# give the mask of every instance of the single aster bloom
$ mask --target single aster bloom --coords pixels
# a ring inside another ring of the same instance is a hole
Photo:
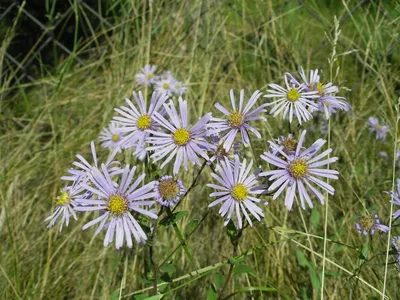
[[[400,179],[397,179],[396,191],[392,192],[393,191],[385,192],[385,193],[389,194],[392,198],[392,203],[396,205],[400,206]],[[400,209],[398,209],[393,215],[393,219],[397,219],[400,215]]]
[[[71,216],[77,221],[77,217],[73,207],[77,204],[73,199],[84,191],[83,187],[81,187],[80,182],[75,181],[71,186],[67,186],[61,189],[61,194],[55,199],[56,205],[55,209],[53,214],[45,219],[44,222],[51,221],[46,228],[50,228],[55,225],[59,218],[61,218],[61,224],[59,230],[61,233],[64,223],[66,227],[68,227]]]
[[[300,199],[301,207],[305,209],[305,200],[309,207],[313,207],[307,188],[324,204],[324,196],[311,183],[315,184],[333,196],[335,190],[332,186],[316,177],[323,177],[333,179],[338,179],[339,171],[320,168],[321,167],[337,161],[338,157],[325,158],[328,154],[332,152],[331,148],[314,157],[314,156],[327,141],[319,138],[310,148],[303,150],[303,145],[306,129],[302,133],[294,153],[286,153],[277,147],[277,155],[267,151],[260,157],[278,169],[275,170],[263,172],[258,175],[263,176],[269,176],[269,181],[274,181],[267,190],[272,191],[278,188],[273,197],[274,201],[286,188],[285,205],[289,211],[292,207],[297,190]]]
[[[108,148],[113,149],[118,146],[121,146],[121,143],[124,137],[124,133],[118,131],[118,128],[120,128],[120,126],[114,122],[110,122],[109,126],[108,127],[104,127],[100,134],[99,139],[102,143],[101,145],[105,148]]]
[[[213,162],[218,163],[222,160],[226,160],[224,159],[227,158],[232,162],[233,157],[234,159],[234,154],[236,154],[240,156],[239,154],[240,150],[239,146],[237,145],[240,143],[234,143],[232,148],[228,151],[226,151],[223,147],[223,141],[221,141],[221,138],[219,133],[212,133],[207,136],[207,140],[209,140],[211,144],[215,145],[215,149],[209,153],[210,157],[209,161],[206,163],[210,166]]]
[[[172,89],[173,93],[179,96],[181,96],[186,93],[187,89],[184,83],[179,81],[175,81],[172,87]]]
[[[172,76],[171,72],[167,71],[169,72],[166,72],[159,78],[155,81],[154,85],[155,91],[169,95],[173,94],[177,80]]]
[[[186,190],[181,180],[178,179],[174,180],[172,176],[162,176],[159,181],[156,182],[154,186],[154,190],[156,194],[156,200],[160,205],[164,206],[169,207],[175,204],[179,201],[180,197],[185,194]]]
[[[282,151],[287,154],[293,154],[295,151],[297,147],[298,142],[292,134],[288,134],[288,136],[281,136],[277,139],[275,141],[277,142],[269,142],[270,144],[270,152],[274,155],[278,154],[281,150]]]
[[[164,159],[161,165],[161,169],[175,157],[176,157],[173,169],[173,175],[177,174],[182,164],[187,172],[188,168],[188,162],[201,166],[199,156],[209,161],[209,158],[206,152],[216,147],[206,141],[204,137],[207,134],[206,127],[207,122],[211,119],[211,113],[205,114],[194,126],[189,127],[187,103],[180,96],[179,101],[180,116],[179,116],[174,104],[171,100],[168,105],[164,103],[164,107],[171,121],[166,120],[161,114],[155,113],[155,119],[167,132],[157,131],[151,131],[153,136],[149,137],[148,142],[153,145],[147,148],[148,151],[155,151],[151,156],[154,162]]]
[[[283,111],[283,119],[286,119],[287,115],[289,117],[289,121],[291,124],[294,114],[297,118],[300,125],[303,121],[307,121],[313,118],[311,112],[318,109],[317,104],[312,100],[319,97],[316,91],[309,91],[305,85],[296,86],[295,84],[289,84],[288,77],[285,73],[284,79],[285,81],[286,89],[276,84],[269,84],[268,86],[273,89],[266,90],[268,94],[264,95],[264,97],[269,98],[279,98],[267,105],[274,105],[270,112],[275,117]]]
[[[141,69],[142,73],[140,73],[136,74],[136,79],[137,83],[141,86],[149,86],[153,84],[157,80],[157,76],[155,74],[157,67],[153,65],[146,65]]]
[[[139,90],[139,93],[133,92],[133,96],[136,106],[128,99],[124,99],[129,106],[122,106],[119,108],[115,108],[115,112],[119,112],[120,116],[114,116],[113,120],[122,127],[115,130],[126,135],[121,142],[121,147],[126,148],[135,147],[136,149],[135,155],[139,156],[139,159],[144,159],[146,152],[144,152],[146,140],[150,134],[150,130],[157,130],[159,126],[154,118],[154,114],[159,111],[163,104],[168,98],[167,94],[153,92],[150,104],[147,110],[147,108],[142,94]]]
[[[86,184],[82,184],[83,187],[97,196],[97,199],[76,198],[76,202],[83,205],[74,208],[78,211],[97,211],[102,212],[100,216],[84,225],[82,229],[84,230],[96,224],[100,224],[95,232],[95,237],[104,227],[106,230],[106,235],[104,241],[104,248],[113,242],[115,235],[115,246],[117,250],[124,245],[124,239],[129,248],[133,247],[132,236],[139,243],[147,240],[147,236],[136,219],[132,214],[130,210],[138,214],[154,219],[158,218],[156,214],[143,208],[154,204],[154,200],[147,200],[155,197],[155,193],[152,191],[154,187],[154,181],[141,186],[146,174],[139,175],[134,181],[136,167],[130,168],[128,164],[123,170],[119,184],[113,181],[110,174],[104,164],[101,167],[102,173],[97,169],[93,169],[89,177],[91,185]]]
[[[386,138],[387,132],[389,132],[389,128],[387,125],[383,125],[379,123],[379,119],[375,117],[369,117],[368,122],[370,132],[376,132],[376,140],[385,140]]]
[[[238,156],[235,156],[235,161],[233,167],[228,158],[220,162],[216,169],[218,174],[212,173],[211,175],[219,184],[207,184],[207,186],[216,189],[217,191],[210,194],[210,197],[217,197],[217,200],[213,201],[208,207],[212,207],[218,204],[223,203],[219,211],[222,217],[227,217],[223,225],[226,226],[234,214],[237,221],[235,225],[240,230],[243,226],[242,214],[251,226],[253,224],[249,214],[259,221],[264,217],[263,210],[255,203],[259,203],[262,201],[252,195],[258,195],[263,193],[264,189],[257,189],[258,181],[255,175],[251,172],[253,161],[251,160],[248,166],[245,158],[241,163]]]
[[[372,236],[375,232],[375,230],[378,230],[384,233],[387,233],[390,229],[390,227],[382,224],[381,224],[377,214],[375,214],[374,217],[370,216],[361,216],[360,219],[359,223],[356,223],[355,226],[358,232],[363,235],[365,236],[369,234]]]
[[[253,127],[248,124],[252,121],[261,120],[266,121],[266,118],[259,115],[267,110],[263,109],[267,104],[262,105],[251,111],[262,93],[257,90],[252,95],[246,105],[244,107],[244,90],[240,90],[240,95],[239,106],[237,107],[233,90],[231,88],[230,93],[232,108],[230,112],[220,104],[216,102],[215,107],[226,116],[223,118],[212,118],[212,122],[208,125],[209,133],[219,133],[229,131],[220,139],[224,142],[223,147],[225,151],[229,151],[238,133],[240,132],[244,146],[247,147],[250,145],[249,131],[256,135],[258,139],[261,138],[261,134]]]

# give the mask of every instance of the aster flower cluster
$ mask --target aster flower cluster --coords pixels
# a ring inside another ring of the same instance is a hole
[[[329,119],[331,115],[335,113],[339,110],[349,111],[351,107],[345,100],[345,98],[336,95],[339,91],[339,87],[330,82],[325,83],[321,80],[318,69],[310,71],[309,77],[301,67],[299,71],[300,80],[290,73],[284,73],[284,80],[285,86],[281,86],[273,83],[269,84],[269,88],[263,97],[276,99],[269,104],[274,107],[269,112],[275,116],[283,112],[283,119],[289,118],[290,124],[295,116],[299,124],[308,121],[313,118],[313,113],[318,111],[324,113],[326,119]]]
[[[142,68],[140,73],[136,74],[136,81],[139,86],[146,87],[153,87],[156,92],[165,93],[171,95],[176,95],[180,96],[186,93],[187,89],[184,83],[178,80],[174,77],[170,71],[165,71],[158,75],[156,74],[157,66],[151,65],[146,65]]]
[[[269,113],[275,115],[281,112],[292,122],[293,116],[301,123],[310,119],[314,110],[320,110],[328,118],[338,110],[347,110],[351,107],[341,97],[335,96],[339,88],[331,83],[322,84],[317,70],[311,72],[309,80],[301,68],[301,83],[289,73],[285,74],[286,89],[272,83],[266,94],[258,90],[246,95],[244,89],[237,92],[231,89],[228,96],[214,104],[215,112],[208,112],[195,119],[193,115],[195,103],[186,100],[180,96],[176,98],[172,94],[182,95],[186,90],[177,93],[177,82],[169,72],[159,75],[155,75],[156,67],[146,65],[136,79],[139,84],[155,88],[148,102],[142,92],[133,92],[132,99],[125,99],[125,104],[115,109],[116,113],[107,129],[103,129],[99,138],[103,147],[111,150],[107,160],[98,160],[94,142],[91,143],[93,163],[78,154],[73,166],[62,179],[68,182],[56,199],[54,212],[46,219],[49,227],[61,222],[60,231],[68,225],[71,218],[78,219],[80,214],[89,213],[93,218],[83,226],[84,231],[96,225],[94,236],[104,232],[104,247],[114,242],[117,249],[124,246],[133,247],[134,242],[144,244],[155,227],[151,225],[165,212],[169,213],[180,204],[195,185],[196,179],[188,189],[184,186],[190,170],[197,171],[199,177],[203,170],[208,170],[212,180],[205,185],[210,189],[209,199],[198,199],[212,211],[218,206],[218,212],[225,219],[224,226],[231,222],[241,231],[248,225],[252,226],[264,218],[269,196],[273,201],[282,197],[282,203],[290,212],[296,204],[303,209],[314,208],[314,197],[323,205],[326,199],[323,193],[334,195],[336,190],[325,179],[338,180],[339,172],[328,167],[339,159],[331,155],[332,149],[324,149],[326,141],[320,138],[312,143],[306,143],[306,131],[284,133],[269,141],[264,138],[267,108],[273,106]],[[263,165],[253,167],[256,157],[249,159],[242,153],[241,148],[250,148],[255,156],[253,144],[257,139],[266,144],[264,152],[260,157]],[[135,158],[145,163],[124,164],[115,158],[128,148]],[[280,98],[271,102],[265,100],[274,97]],[[156,172],[147,172],[153,168],[151,164],[155,166]]]

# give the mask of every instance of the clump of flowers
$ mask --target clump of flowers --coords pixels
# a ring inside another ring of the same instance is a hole
[[[301,135],[296,147],[295,151],[285,153],[282,148],[273,146],[276,145],[272,142],[273,149],[277,152],[274,154],[268,151],[261,155],[261,158],[278,169],[261,173],[258,175],[269,177],[269,181],[274,181],[267,190],[272,191],[278,188],[272,199],[275,200],[286,188],[285,205],[289,211],[292,208],[296,194],[299,196],[301,207],[305,210],[305,201],[311,209],[313,206],[309,193],[306,187],[324,204],[324,197],[312,184],[314,184],[333,195],[335,190],[332,186],[321,180],[317,177],[323,177],[333,179],[338,179],[339,171],[326,169],[321,167],[337,161],[337,157],[324,158],[333,151],[329,149],[316,156],[315,155],[322,147],[326,141],[322,139],[318,139],[311,147],[303,150],[303,144],[306,132],[305,129]]]
[[[297,80],[291,73],[285,73],[284,77],[285,87],[282,87],[276,84],[269,84],[270,89],[268,89],[264,97],[277,99],[267,105],[273,106],[269,113],[274,115],[274,117],[283,112],[283,119],[289,118],[290,124],[295,116],[300,124],[312,119],[312,113],[316,111],[322,111],[327,119],[338,110],[348,111],[351,107],[345,100],[345,98],[337,96],[339,88],[330,82],[324,84],[320,79],[319,70],[310,70],[309,79],[301,67],[299,73],[302,80]]]

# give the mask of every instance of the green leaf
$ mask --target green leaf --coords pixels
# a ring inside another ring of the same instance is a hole
[[[211,285],[207,293],[207,300],[217,300],[218,298],[217,291],[216,293],[215,288]]]
[[[299,265],[305,267],[309,267],[307,268],[311,267],[311,265],[309,261],[307,259],[304,254],[301,250],[297,249],[296,252],[297,259],[299,263]]]
[[[223,274],[219,272],[218,271],[215,275],[215,278],[214,283],[217,288],[222,289],[225,283],[225,278]]]
[[[171,264],[163,264],[165,265],[161,266],[160,270],[169,274],[170,275],[172,275],[176,270],[176,268]]]
[[[314,228],[318,228],[320,224],[320,214],[317,208],[313,208],[315,209],[312,209],[311,218],[311,223]]]
[[[255,276],[253,268],[247,265],[241,264],[236,264],[234,267],[233,272],[233,276],[238,275],[246,273]]]
[[[166,227],[170,226],[174,224],[178,221],[185,217],[187,214],[188,216],[188,211],[181,211],[174,213],[171,215],[165,217],[161,220],[159,224]]]

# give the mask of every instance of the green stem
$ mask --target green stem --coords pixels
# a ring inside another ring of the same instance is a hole
[[[191,262],[192,263],[194,263],[194,261],[189,249],[181,232],[177,224],[175,223],[173,223],[173,227],[176,234],[186,254]],[[166,208],[168,216],[172,217],[173,216],[172,212],[169,207]]]

